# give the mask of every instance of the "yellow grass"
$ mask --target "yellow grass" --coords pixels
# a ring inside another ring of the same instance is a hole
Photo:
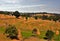
[[[44,30],[48,30],[49,29],[55,31],[56,29],[60,29],[60,22],[56,22],[47,20],[43,20],[39,19],[36,20],[33,18],[32,17],[30,18],[26,21],[27,20],[23,17],[18,17],[21,19],[16,19],[15,16],[4,15],[0,15],[0,27],[3,27],[1,26],[5,27],[9,24],[14,25],[18,28],[16,29],[20,29],[21,31],[24,30],[32,30],[33,28],[37,28],[41,31]],[[0,41],[5,41],[3,40],[8,41],[6,40],[5,40],[0,34],[1,38],[0,36]]]

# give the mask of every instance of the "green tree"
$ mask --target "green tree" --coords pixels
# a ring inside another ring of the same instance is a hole
[[[11,25],[7,27],[5,31],[6,36],[12,39],[18,39],[18,32],[15,26],[11,26]]]
[[[12,14],[17,18],[19,18],[20,14],[18,11],[16,11]]]

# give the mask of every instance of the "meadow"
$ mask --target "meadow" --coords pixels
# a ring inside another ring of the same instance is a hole
[[[37,38],[41,39],[38,41],[48,41],[46,40],[40,40],[44,38],[42,37],[45,37],[45,34],[47,30],[52,30],[55,34],[56,32],[56,31],[60,29],[60,22],[56,21],[58,22],[52,21],[54,20],[49,21],[51,20],[47,20],[37,19],[37,20],[32,17],[29,17],[27,21],[25,18],[25,17],[20,16],[19,19],[15,18],[15,16],[8,15],[0,14],[0,41],[13,41],[15,40],[12,40],[8,38],[4,35],[4,32],[6,28],[9,24],[16,26],[16,27],[19,31],[21,37],[19,38],[23,39],[22,38],[26,39],[24,38],[28,39],[23,41],[29,41],[29,36],[30,38],[33,34],[32,31],[34,28],[38,28],[36,29],[39,30],[40,35],[37,35]],[[52,41],[56,40],[59,41],[56,37],[58,36],[55,35]],[[20,41],[21,40],[16,40],[16,41]],[[33,41],[33,40],[32,39],[32,41]]]

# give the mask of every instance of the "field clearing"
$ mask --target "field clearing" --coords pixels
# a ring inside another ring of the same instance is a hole
[[[30,31],[34,29],[32,28],[37,28],[41,31],[39,32],[43,31],[47,31],[49,29],[55,32],[57,29],[60,29],[60,22],[56,22],[52,21],[39,19],[35,20],[35,19],[31,17],[27,20],[26,21],[25,17],[21,17],[20,15],[19,19],[16,19],[15,16],[4,15],[0,15],[0,37],[1,35],[0,40],[1,41],[10,41],[10,39],[8,39],[2,34],[1,33],[4,33],[4,30],[9,24],[17,26],[15,27],[21,31]],[[5,28],[2,28],[3,27]]]

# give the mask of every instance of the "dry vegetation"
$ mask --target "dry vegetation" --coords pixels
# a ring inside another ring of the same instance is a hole
[[[12,16],[0,14],[0,28],[3,27],[5,29],[9,24],[14,25],[18,28],[16,29],[19,29],[20,33],[21,31],[25,31],[28,30],[26,31],[31,30],[34,28],[38,28],[40,31],[47,31],[49,29],[55,32],[56,30],[60,29],[60,22],[56,22],[52,21],[39,19],[35,20],[35,19],[31,17],[26,21],[25,17],[21,17],[20,15],[19,19],[16,19],[15,16]],[[6,35],[2,34],[5,32],[1,33],[3,32],[0,32],[0,41],[14,41],[16,40],[11,40],[4,36]],[[24,41],[30,41],[28,40],[30,39],[26,40]],[[20,37],[21,39],[23,38],[21,37]],[[20,34],[20,36],[21,36],[21,35]],[[35,39],[35,38],[34,37],[34,39]]]

